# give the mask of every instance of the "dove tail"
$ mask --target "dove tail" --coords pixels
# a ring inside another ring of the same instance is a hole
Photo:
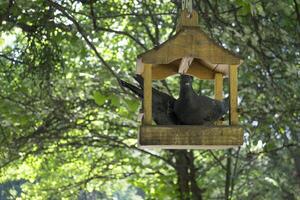
[[[223,112],[226,113],[229,111],[229,104],[230,100],[229,95],[227,98],[223,99],[222,104]]]
[[[134,77],[134,78],[139,84],[142,89],[144,86],[144,80],[142,76],[138,74],[137,73]]]
[[[124,87],[128,89],[138,96],[139,98],[143,98],[143,90],[133,85],[122,80],[120,80],[120,84]]]

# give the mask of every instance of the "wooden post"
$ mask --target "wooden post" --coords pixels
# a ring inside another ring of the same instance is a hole
[[[230,93],[230,125],[238,125],[238,115],[237,111],[238,95],[237,97],[238,89],[237,71],[237,65],[230,65],[229,68],[229,75],[230,83],[229,81]]]
[[[215,73],[214,79],[215,79],[214,89],[215,99],[218,100],[222,100],[223,98],[223,75],[220,73]]]
[[[215,73],[214,78],[215,79],[214,88],[215,99],[221,101],[223,98],[223,75],[220,73]],[[220,120],[215,122],[216,125],[222,125],[223,123],[224,122]]]
[[[146,125],[151,125],[152,123],[152,65],[150,64],[144,64],[144,119],[143,124]]]

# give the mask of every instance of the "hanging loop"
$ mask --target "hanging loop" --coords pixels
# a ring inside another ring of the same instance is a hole
[[[188,10],[188,11],[191,15],[193,8],[193,1],[191,0],[182,0],[182,10],[186,10],[184,9]]]

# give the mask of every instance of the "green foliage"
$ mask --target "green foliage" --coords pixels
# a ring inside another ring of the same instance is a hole
[[[108,97],[103,96],[100,92],[96,91],[97,92],[94,92],[93,96],[96,103],[100,106],[102,106],[105,102],[107,98]]]
[[[81,1],[71,0],[63,1],[38,0],[34,1],[0,1],[0,177],[0,198],[4,198],[1,193],[1,186],[11,182],[21,184],[22,194],[18,193],[17,187],[5,187],[5,194],[12,194],[12,199],[62,199],[88,198],[93,199],[179,199],[181,194],[179,188],[183,178],[188,178],[199,190],[203,199],[225,199],[224,189],[229,187],[230,199],[299,199],[300,171],[299,124],[300,118],[299,89],[300,4],[297,0],[280,1],[270,0],[250,1],[246,0],[206,1],[196,1],[195,5],[200,17],[201,27],[221,45],[239,54],[245,59],[239,70],[240,120],[245,130],[245,144],[239,149],[234,149],[230,155],[227,151],[188,151],[179,159],[180,152],[172,151],[145,150],[137,148],[136,141],[139,123],[137,117],[140,104],[138,100],[119,86],[117,77],[133,82],[132,76],[135,71],[135,59],[138,54],[163,42],[175,33],[175,25],[178,8],[169,1],[123,1],[118,0],[106,1]],[[156,82],[155,86],[164,91],[170,90],[176,97],[178,93],[178,77],[171,77],[166,80],[170,88],[165,88],[161,82]],[[196,90],[212,97],[212,82],[195,80],[194,86]],[[225,176],[230,172],[230,185],[225,185]],[[194,189],[188,194],[191,198],[197,193]],[[227,167],[228,157],[232,160],[230,168]],[[225,94],[229,90],[225,84]]]

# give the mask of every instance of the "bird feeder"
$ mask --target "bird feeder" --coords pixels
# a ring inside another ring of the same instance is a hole
[[[164,149],[221,149],[239,146],[243,144],[243,129],[238,124],[237,101],[237,90],[238,86],[237,73],[238,67],[242,62],[240,57],[219,45],[207,36],[198,25],[198,14],[193,10],[184,9],[181,13],[177,27],[177,31],[174,36],[160,45],[137,56],[137,73],[144,77],[144,118],[140,129],[138,141],[141,148],[151,148],[156,147]],[[207,126],[201,125],[197,126],[193,125],[152,125],[152,80],[161,80],[178,73],[181,67],[181,64],[184,59],[192,61],[184,72],[185,73],[203,80],[214,80],[214,87],[215,99],[222,100],[223,96],[223,78],[229,75],[229,96],[230,100],[229,119],[229,125],[220,125]]]

